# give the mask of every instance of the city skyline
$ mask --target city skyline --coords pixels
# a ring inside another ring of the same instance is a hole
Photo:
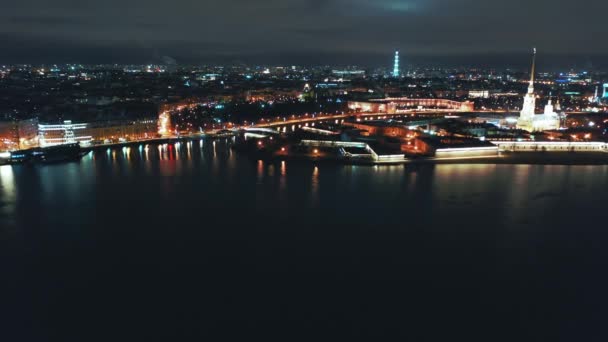
[[[191,67],[215,67],[278,68],[295,66],[305,68],[321,68],[325,67],[342,68],[384,69],[392,73],[394,68],[394,51],[387,51],[377,55],[344,56],[332,55],[287,55],[266,57],[262,56],[233,56],[229,58],[181,59],[159,54],[155,52],[147,57],[142,54],[138,57],[115,60],[109,56],[97,55],[93,58],[70,58],[66,59],[52,55],[43,57],[36,55],[32,57],[0,59],[0,66],[6,67],[27,65],[32,66],[61,66],[80,65],[85,67],[106,66],[145,66],[149,65]],[[448,56],[416,56],[408,55],[400,56],[400,73],[422,69],[473,69],[504,71],[527,71],[529,67],[528,59],[529,51],[523,51],[518,53],[499,55],[484,55],[472,56],[468,55]],[[555,73],[571,71],[585,71],[608,72],[608,55],[554,55],[546,53],[542,53],[539,59],[543,62],[539,72],[548,73]]]
[[[315,64],[361,63],[381,65],[387,52],[397,50],[404,56],[403,65],[424,61],[440,64],[466,62],[472,64],[500,64],[509,55],[524,54],[533,44],[550,56],[556,56],[559,64],[601,64],[603,55],[608,54],[608,48],[601,44],[591,44],[583,37],[599,37],[604,32],[600,13],[605,13],[608,5],[597,1],[583,0],[575,4],[542,0],[531,2],[516,1],[487,3],[479,0],[388,1],[345,0],[279,1],[270,0],[253,2],[238,0],[200,3],[181,0],[169,3],[158,1],[132,1],[124,3],[113,0],[102,3],[89,2],[81,4],[66,0],[55,1],[52,5],[42,0],[30,0],[7,6],[0,15],[0,43],[11,48],[0,51],[0,63],[23,62],[105,62],[109,63],[138,62],[147,63],[169,55],[181,63],[224,62],[259,62],[297,64],[309,62]],[[586,16],[571,16],[581,8],[585,9]],[[565,19],[569,25],[561,25]]]
[[[104,0],[18,0],[4,3],[0,12],[0,194],[1,341],[224,341],[263,340],[550,341],[608,341],[602,318],[608,316],[605,279],[608,166],[608,45],[604,44],[607,0]]]

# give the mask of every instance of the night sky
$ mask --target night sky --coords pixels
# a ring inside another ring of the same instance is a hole
[[[0,62],[147,62],[171,56],[181,63],[218,62],[343,63],[382,63],[394,49],[400,49],[405,58],[413,61],[431,56],[437,60],[468,60],[483,62],[486,55],[494,57],[522,54],[536,45],[542,53],[560,58],[577,56],[582,61],[588,61],[608,53],[608,45],[601,42],[608,30],[602,17],[608,13],[608,2],[596,0],[503,0],[198,0],[107,0],[101,1],[79,0],[4,0],[0,16]]]

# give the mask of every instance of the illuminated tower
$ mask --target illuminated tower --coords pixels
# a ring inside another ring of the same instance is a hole
[[[534,92],[535,65],[536,59],[536,49],[533,50],[533,57],[531,75],[527,93],[524,97],[524,103],[517,124],[517,128],[529,131],[529,132],[560,129],[560,117],[555,111],[550,97],[543,114],[537,115],[535,113],[535,108],[536,100]]]
[[[535,104],[536,100],[534,92],[535,63],[536,59],[536,48],[534,48],[533,53],[533,58],[531,72],[531,76],[528,88],[528,91],[524,98],[524,102],[523,107],[520,114],[520,118],[525,119],[529,119],[533,117],[535,113]]]
[[[393,74],[392,72],[393,77],[397,77],[396,78],[400,76],[399,61],[400,63],[399,52],[400,51],[395,51],[394,63]]]
[[[606,84],[603,84],[603,93],[602,97],[603,99],[607,99],[608,97],[608,83],[604,83]]]

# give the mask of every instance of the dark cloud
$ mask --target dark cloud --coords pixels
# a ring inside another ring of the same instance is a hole
[[[340,56],[358,54],[362,56],[382,55],[399,48],[408,56],[438,56],[500,54],[524,52],[534,45],[546,54],[608,55],[608,47],[600,41],[607,32],[602,17],[608,8],[608,2],[593,0],[566,1],[562,0],[328,0],[171,0],[107,0],[101,1],[79,0],[13,0],[0,11],[0,43],[4,47],[0,52],[0,58],[7,61],[32,59],[32,50],[37,58],[89,58],[87,51],[102,51],[91,55],[111,57],[109,61],[143,58],[148,48],[192,61],[220,58],[240,59],[249,56],[327,56],[330,64]],[[52,48],[60,45],[66,50],[61,53]]]

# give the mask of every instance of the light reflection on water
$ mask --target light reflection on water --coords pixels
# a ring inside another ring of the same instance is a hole
[[[166,205],[172,207],[184,199],[197,198],[193,203],[209,201],[216,207],[260,206],[270,211],[274,208],[285,208],[277,215],[286,215],[295,210],[323,210],[330,207],[344,214],[338,219],[357,223],[374,222],[378,218],[395,223],[419,218],[430,224],[440,222],[480,220],[498,224],[522,227],[538,224],[545,219],[557,220],[573,206],[598,205],[607,197],[602,189],[608,187],[608,166],[450,165],[352,166],[346,165],[284,161],[269,162],[254,160],[230,150],[230,138],[216,141],[192,141],[159,145],[153,144],[117,147],[95,151],[78,162],[30,168],[23,166],[0,166],[1,212],[10,218],[19,206],[25,207],[29,201],[38,201],[42,207],[52,202],[65,202],[70,210],[79,211],[78,202],[96,202],[89,196],[108,191],[109,202],[101,205],[111,207],[127,191],[138,200],[177,201]],[[24,194],[21,202],[17,184],[30,184],[33,189]],[[365,205],[368,211],[352,210]],[[39,185],[31,178],[40,177]],[[13,170],[30,170],[20,174]],[[557,212],[550,216],[543,213]]]
[[[249,297],[260,292],[260,303],[282,308],[297,283],[306,295],[294,306],[297,312],[304,301],[311,302],[305,313],[315,312],[326,302],[336,301],[337,307],[355,311],[352,317],[364,317],[386,309],[377,303],[389,302],[423,317],[437,317],[438,307],[449,312],[439,317],[466,327],[472,321],[469,314],[458,320],[464,306],[488,316],[523,317],[521,325],[528,327],[530,318],[551,316],[559,312],[570,321],[573,311],[594,322],[605,287],[601,271],[606,259],[605,204],[608,200],[608,166],[450,165],[360,166],[288,161],[259,161],[231,151],[225,140],[214,144],[200,142],[178,148],[151,144],[143,150],[131,146],[130,155],[122,154],[122,147],[100,150],[78,162],[49,165],[0,166],[0,242],[5,242],[0,253],[15,251],[2,281],[21,280],[9,289],[22,289],[11,312],[35,311],[34,319],[67,308],[79,315],[91,305],[128,322],[134,312],[148,319],[148,312],[128,310],[124,317],[104,309],[121,308],[130,301],[147,303],[150,293],[176,293],[197,305],[191,316],[201,318],[200,309],[211,303],[210,317],[225,309],[225,300],[210,301],[202,294],[213,293],[227,299],[244,292],[236,301],[261,307]],[[103,294],[94,305],[81,299],[92,293]],[[164,313],[175,309],[172,299],[160,307]],[[594,306],[576,306],[579,294],[588,294],[583,301]],[[59,317],[56,322],[73,322],[74,317]],[[244,278],[255,287],[241,286]],[[31,302],[40,302],[41,307],[31,308]],[[210,281],[217,285],[207,292]],[[137,297],[142,288],[149,290]]]
[[[280,201],[284,203],[285,203],[287,187],[287,165],[285,161],[281,161],[279,166],[280,172],[279,179],[278,196]]]
[[[17,197],[15,183],[15,179],[14,174],[13,167],[9,165],[0,166],[0,222],[12,223],[13,220],[10,216],[13,211],[14,211],[16,198]]]
[[[319,173],[320,175],[319,167],[315,165],[313,169],[312,175],[311,186],[311,197],[313,206],[318,206],[319,202],[319,194],[320,182],[320,178]]]
[[[264,161],[260,160],[258,160],[257,163],[257,184],[262,184],[263,182],[265,169],[264,171]]]

